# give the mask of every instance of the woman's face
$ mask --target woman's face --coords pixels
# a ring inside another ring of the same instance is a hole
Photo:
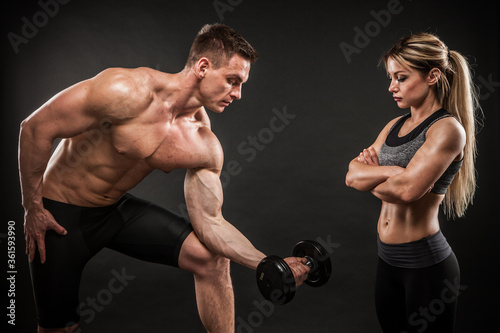
[[[419,107],[430,97],[429,93],[431,90],[431,86],[426,77],[416,70],[402,65],[390,57],[387,62],[387,69],[391,82],[388,90],[392,93],[394,99],[400,108]]]

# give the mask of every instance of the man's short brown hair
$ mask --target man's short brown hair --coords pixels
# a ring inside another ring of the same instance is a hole
[[[223,24],[218,23],[214,24],[208,24],[202,27],[192,44],[187,61],[186,67],[192,67],[201,57],[207,57],[214,67],[217,68],[227,63],[233,55],[238,54],[253,63],[257,59],[258,55],[256,51],[243,37],[230,27]]]

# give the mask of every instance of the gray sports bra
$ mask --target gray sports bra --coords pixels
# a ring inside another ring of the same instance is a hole
[[[412,115],[409,113],[400,118],[391,128],[388,135],[379,152],[379,165],[391,166],[394,165],[402,167],[406,167],[417,151],[423,144],[426,138],[426,133],[432,124],[441,119],[452,116],[447,110],[440,109],[426,119],[408,134],[402,137],[397,136],[404,122]],[[434,185],[431,192],[438,194],[445,194],[455,175],[459,170],[462,164],[463,160],[458,161],[453,161]]]

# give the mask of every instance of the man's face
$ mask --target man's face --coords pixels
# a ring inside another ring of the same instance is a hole
[[[242,89],[242,84],[248,80],[251,62],[236,53],[227,63],[216,69],[209,64],[205,72],[205,77],[201,80],[200,89],[203,105],[209,109],[218,113],[223,112],[226,107],[235,99],[241,99]]]

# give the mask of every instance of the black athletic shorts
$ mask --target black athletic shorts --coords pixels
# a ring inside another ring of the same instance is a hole
[[[115,204],[103,207],[80,207],[43,198],[44,207],[54,216],[55,220],[67,230],[67,235],[62,236],[50,229],[46,234],[46,262],[41,265],[38,250],[34,261],[29,264],[38,316],[38,322],[41,327],[48,328],[65,327],[78,322],[80,317],[77,311],[79,303],[78,295],[81,276],[85,265],[92,257],[105,247],[115,250],[138,259],[177,267],[180,250],[184,241],[193,229],[190,223],[183,217],[142,199],[126,194]]]

